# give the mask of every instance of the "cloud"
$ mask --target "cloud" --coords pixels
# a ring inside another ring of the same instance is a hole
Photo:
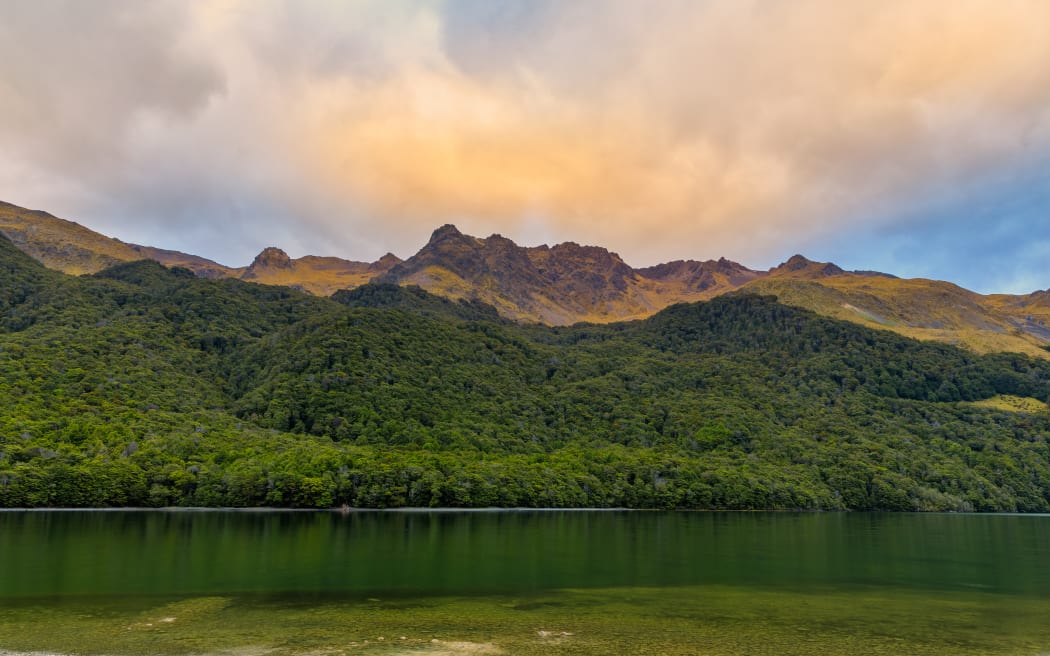
[[[104,0],[94,3],[14,0],[4,4],[0,34],[0,133],[6,144],[24,158],[57,174],[83,174],[122,165],[127,145],[120,137],[128,125],[152,114],[175,120],[187,120],[200,111],[212,96],[223,91],[223,78],[205,59],[189,49],[181,37],[189,23],[178,3],[133,3]]]
[[[762,260],[789,241],[809,240],[845,228],[852,222],[893,222],[909,215],[912,203],[997,176],[1004,168],[1034,166],[1048,153],[1047,109],[1050,96],[1049,6],[1035,3],[764,3],[725,2],[640,4],[582,2],[561,10],[548,5],[469,3],[445,25],[444,51],[422,67],[410,62],[366,90],[346,89],[347,105],[332,108],[331,128],[324,126],[315,142],[317,162],[374,212],[430,221],[462,216],[468,225],[514,224],[516,217],[549,216],[562,237],[578,234],[625,247],[634,257],[652,261],[668,254],[713,256],[726,251]]]
[[[215,0],[201,3],[7,3],[0,33],[0,135],[9,146],[0,156],[0,195],[17,203],[23,196],[57,213],[93,221],[121,237],[199,252],[239,265],[265,244],[371,259],[390,249],[404,256],[416,250],[434,226],[450,221],[475,234],[499,232],[517,239],[575,240],[607,245],[638,265],[680,257],[730,257],[764,267],[808,246],[832,246],[845,233],[935,235],[959,222],[943,210],[957,190],[1000,200],[1005,185],[1045,166],[1050,150],[1050,5],[1040,0],[894,2],[809,0],[787,3],[721,0],[638,3],[631,0],[387,2],[296,2]]]

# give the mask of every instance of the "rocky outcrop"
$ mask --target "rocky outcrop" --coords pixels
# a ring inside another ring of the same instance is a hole
[[[241,277],[247,280],[256,278],[261,270],[270,269],[289,270],[295,268],[291,259],[282,249],[274,247],[267,247],[257,255],[249,266],[247,270]]]

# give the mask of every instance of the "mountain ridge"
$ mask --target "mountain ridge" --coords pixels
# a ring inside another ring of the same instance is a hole
[[[602,323],[645,318],[675,303],[707,300],[726,293],[752,292],[776,295],[785,302],[830,316],[919,338],[960,345],[977,352],[1014,351],[1038,357],[1050,357],[1050,291],[1037,291],[1024,295],[981,295],[945,281],[898,278],[888,273],[846,270],[834,263],[813,261],[798,253],[768,270],[755,270],[730,260],[679,260],[634,269],[616,253],[602,247],[568,242],[552,245],[522,246],[497,233],[484,239],[464,234],[453,223],[438,227],[424,246],[406,260],[389,253],[372,263],[309,255],[293,259],[277,246],[266,247],[248,266],[230,267],[187,253],[125,243],[50,214],[0,202],[0,231],[20,249],[51,268],[74,274],[93,273],[121,262],[146,258],[168,266],[184,267],[205,278],[231,278],[296,288],[323,297],[370,283],[412,285],[452,300],[474,301],[492,305],[503,317],[519,322],[567,325],[579,322]]]
[[[206,258],[177,251],[129,243],[97,233],[77,223],[56,217],[44,211],[26,209],[0,200],[0,232],[21,250],[50,268],[74,275],[93,274],[118,264],[144,259],[156,261],[166,266],[187,268],[203,278],[233,278],[293,287],[316,295],[329,296],[339,290],[364,284],[401,260],[389,253],[371,264],[334,257],[305,256],[294,260],[277,247],[267,247],[248,266],[230,267]]]

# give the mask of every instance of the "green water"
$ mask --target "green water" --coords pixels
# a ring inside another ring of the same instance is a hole
[[[1050,516],[607,512],[275,512],[55,511],[51,512],[0,512],[0,650],[99,654],[515,654],[1050,654]]]

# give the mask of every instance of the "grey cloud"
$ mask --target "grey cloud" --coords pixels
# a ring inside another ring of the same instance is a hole
[[[4,80],[0,101],[0,128],[9,147],[20,148],[23,157],[49,168],[92,177],[99,167],[119,158],[126,130],[141,112],[152,112],[176,120],[188,118],[224,87],[222,74],[183,43],[182,36],[188,25],[178,3],[78,2],[16,0],[4,3],[0,13],[0,79]]]

